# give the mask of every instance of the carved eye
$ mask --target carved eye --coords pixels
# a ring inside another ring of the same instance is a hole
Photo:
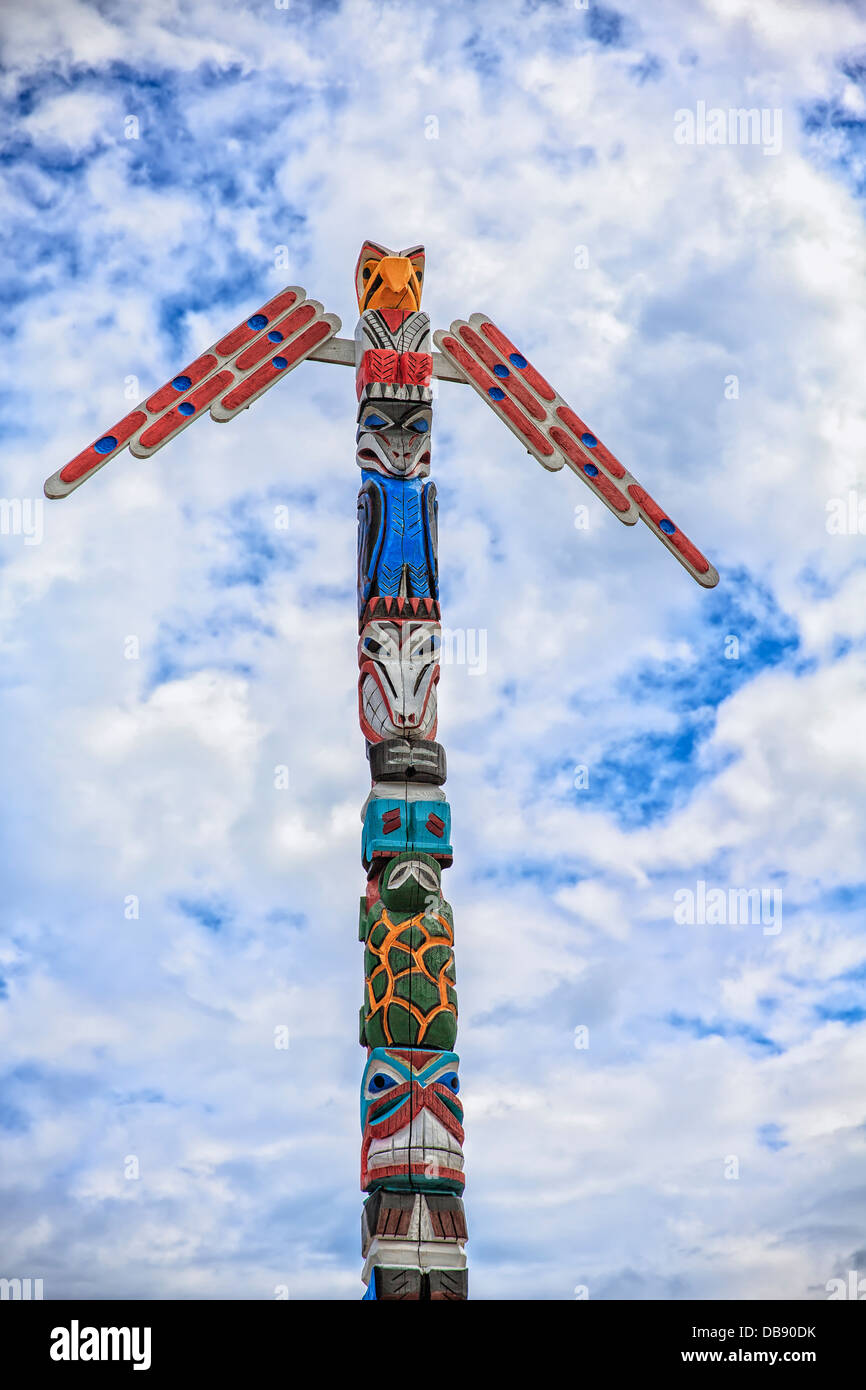
[[[372,1093],[380,1093],[397,1085],[397,1083],[392,1077],[384,1073],[375,1073],[371,1078],[369,1082],[369,1088]]]
[[[412,430],[420,434],[426,433],[428,429],[428,422],[424,419],[419,419],[413,423],[410,427]]]
[[[449,1072],[438,1078],[439,1083],[448,1087],[453,1093],[458,1094],[460,1087],[459,1078],[457,1072]]]
[[[374,655],[378,654],[381,650],[381,644],[376,640],[372,638],[365,638],[363,644],[365,649]]]
[[[365,427],[374,430],[379,429],[386,425],[387,423],[382,417],[375,414],[372,414],[365,418],[363,423]]]
[[[362,272],[362,279],[365,281],[369,280],[371,273],[371,269],[369,266],[365,266]]]
[[[420,269],[416,271],[416,276],[419,282],[421,281],[423,276],[423,273]]]

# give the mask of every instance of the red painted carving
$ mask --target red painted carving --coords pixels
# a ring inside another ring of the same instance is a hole
[[[191,387],[195,385],[217,366],[219,358],[209,353],[201,356],[166,383],[146,401],[146,409],[152,413],[160,412],[167,406],[179,400],[181,394],[172,383],[180,377],[188,377]]]
[[[554,447],[518,408],[515,403],[506,397],[500,400],[490,397],[494,408],[502,411],[538,452],[548,457],[554,454]],[[458,341],[451,336],[443,340],[463,371],[481,386],[488,395],[491,389],[502,391],[502,385],[495,376],[490,376],[477,365],[474,360]]]
[[[148,448],[165,441],[191,421],[191,416],[180,411],[180,404],[190,404],[194,406],[194,414],[200,411],[201,407],[209,404],[234,378],[231,370],[226,370],[206,380],[199,388],[186,394],[176,409],[163,415],[152,425],[142,432],[139,441],[143,447]]]
[[[486,322],[482,325],[482,332],[494,346],[509,359],[512,354],[523,356],[511,341],[492,323]],[[522,374],[539,396],[546,400],[551,401],[555,399],[556,392],[528,361],[526,367],[522,369]]]
[[[62,481],[67,483],[77,481],[92,469],[105,462],[107,456],[96,451],[94,445],[91,445],[63,467],[59,475]],[[146,421],[147,417],[142,411],[133,411],[117,424],[113,426],[100,437],[111,436],[117,440],[117,448],[121,449]]]
[[[672,534],[666,534],[660,527],[661,520],[670,520],[651,496],[639,484],[631,484],[628,488],[629,493],[642,510],[655,525],[663,539],[678,550],[698,572],[705,573],[710,569],[709,562],[685,535],[677,527]]]
[[[248,319],[246,319],[221,339],[216,345],[214,350],[221,356],[228,356],[233,354],[241,347],[252,339],[263,328],[250,328]],[[256,312],[267,319],[269,324],[276,316],[290,308],[299,299],[295,290],[284,290]],[[248,318],[255,318],[255,313]]]
[[[626,470],[616,457],[598,440],[592,451],[593,459],[603,464],[607,471],[617,478],[625,477]],[[556,411],[557,415],[572,433],[576,439],[581,440],[583,434],[587,433],[597,437],[580,419],[573,410],[566,406],[561,406]],[[552,436],[555,431],[551,430]]]

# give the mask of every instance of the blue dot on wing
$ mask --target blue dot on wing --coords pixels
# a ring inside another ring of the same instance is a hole
[[[276,343],[282,341],[283,337],[282,333],[276,330],[272,330],[268,332],[267,337],[270,341]]]
[[[584,432],[581,437],[581,441],[586,447],[593,448],[597,446],[598,442],[597,438],[589,432]]]
[[[599,473],[598,467],[591,463],[587,463],[583,465],[584,472],[589,476],[595,476]]]
[[[496,364],[493,368],[494,374],[500,378],[504,378],[510,375],[509,369],[502,364]]]
[[[117,446],[117,440],[114,436],[108,435],[99,439],[93,446],[96,452],[100,454],[107,454],[113,451]]]
[[[257,330],[264,328],[268,320],[265,315],[258,313],[252,316],[247,322],[248,326],[252,329]]]
[[[500,388],[496,387],[488,388],[488,394],[493,400],[500,401],[505,398],[505,392]]]
[[[174,389],[178,391],[184,391],[190,388],[191,380],[187,375],[180,375],[172,380],[171,384]]]
[[[521,370],[527,367],[527,359],[517,352],[509,354],[509,361],[516,367]]]
[[[284,369],[288,364],[287,359],[281,356],[276,356],[273,360],[273,366],[278,370]]]
[[[193,414],[195,410],[195,407],[190,401],[179,403],[178,410],[182,415],[188,416]]]
[[[668,518],[662,518],[659,523],[660,529],[667,534],[671,535],[675,533],[677,528]]]

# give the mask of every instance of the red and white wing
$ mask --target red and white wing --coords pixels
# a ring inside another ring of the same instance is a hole
[[[306,298],[305,289],[290,285],[218,341],[47,480],[44,489],[49,498],[63,498],[128,447],[135,457],[148,458],[210,409],[211,418],[224,423],[233,418],[341,329],[340,318],[324,312],[322,304]]]
[[[718,572],[528,360],[485,314],[473,314],[468,322],[456,319],[449,329],[434,332],[435,346],[458,367],[472,386],[544,468],[554,472],[567,464],[623,523],[631,525],[641,518],[701,586],[710,588],[718,584]]]

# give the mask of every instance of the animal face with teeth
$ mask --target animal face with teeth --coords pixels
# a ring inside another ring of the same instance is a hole
[[[435,739],[437,715],[435,686],[439,679],[440,627],[438,623],[408,620],[374,620],[364,625],[359,642],[359,714],[362,731],[371,743],[407,734],[423,739]]]
[[[361,1120],[363,1136],[361,1160],[361,1189],[372,1190],[379,1186],[461,1192],[464,1186],[463,1163],[463,1109],[457,1097],[459,1058],[454,1052],[414,1049],[374,1048],[369,1055],[361,1087]]]
[[[362,406],[358,423],[356,461],[361,468],[403,478],[426,476],[430,468],[430,436],[432,413],[430,405],[416,402],[372,399]]]

